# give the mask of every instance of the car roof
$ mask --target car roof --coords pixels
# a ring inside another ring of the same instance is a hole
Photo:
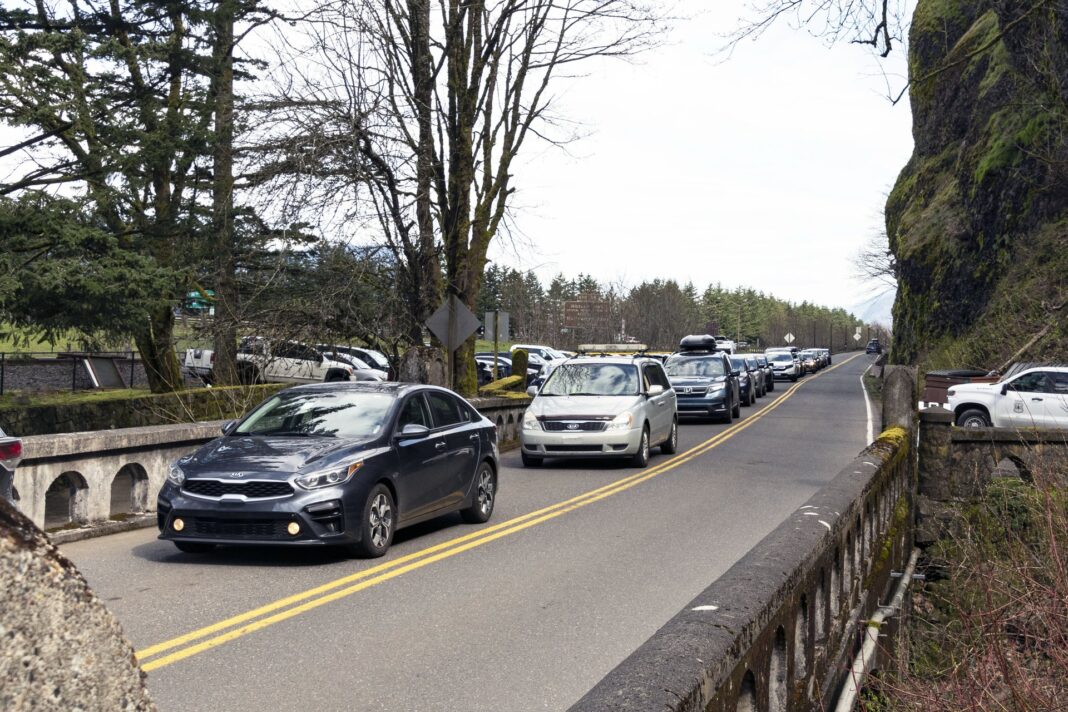
[[[591,355],[572,357],[559,365],[584,364],[595,363],[599,364],[604,363],[621,365],[626,364],[655,363],[659,364],[659,360],[644,356],[637,356],[631,357],[607,355],[603,356]]]

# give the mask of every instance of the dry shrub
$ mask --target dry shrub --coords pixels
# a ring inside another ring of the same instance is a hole
[[[1068,709],[1068,496],[1064,469],[1051,463],[1041,472],[1034,473],[1034,484],[1017,478],[997,478],[988,487],[982,500],[964,507],[958,535],[927,551],[928,584],[915,592],[909,635],[909,660],[904,672],[882,678],[864,706],[867,710],[978,711],[1038,711]]]

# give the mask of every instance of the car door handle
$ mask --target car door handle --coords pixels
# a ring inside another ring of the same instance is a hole
[[[469,440],[476,441],[480,439],[480,436],[477,434],[472,434],[469,436]]]
[[[1042,398],[1034,397],[1033,396],[1032,401],[1039,402],[1043,401],[1043,399]]]
[[[438,441],[435,445],[435,449],[440,451],[446,449],[446,443],[442,441]]]

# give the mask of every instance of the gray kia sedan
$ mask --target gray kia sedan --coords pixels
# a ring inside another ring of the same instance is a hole
[[[397,529],[459,510],[465,522],[487,522],[493,511],[497,489],[498,451],[496,427],[465,400],[447,389],[410,384],[359,382],[308,385],[287,389],[268,399],[240,420],[226,424],[221,436],[174,464],[157,501],[159,538],[170,540],[183,552],[204,553],[221,544],[264,544],[298,546],[342,545],[358,556],[379,557],[387,551]]]

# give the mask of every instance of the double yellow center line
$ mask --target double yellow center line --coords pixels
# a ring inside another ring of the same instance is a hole
[[[718,446],[748,428],[783,403],[812,378],[793,385],[780,397],[737,424],[726,429],[693,448],[653,467],[558,503],[397,558],[276,601],[138,651],[136,656],[144,671],[155,670],[216,647],[424,567],[546,522],[629,489],[689,462]],[[828,372],[852,360],[854,356],[824,372]]]

